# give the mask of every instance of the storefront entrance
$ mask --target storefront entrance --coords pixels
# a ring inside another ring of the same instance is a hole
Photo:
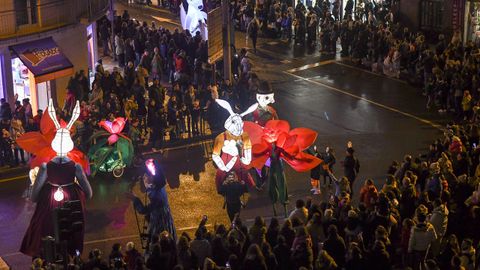
[[[32,72],[28,69],[18,57],[14,57],[16,58],[12,58],[12,68],[13,88],[13,92],[17,99],[17,100],[21,101],[26,98],[29,99],[33,107],[32,108],[35,115],[38,109],[44,110],[48,104],[48,100],[52,97],[51,92],[52,94],[50,81],[35,83],[35,79]]]

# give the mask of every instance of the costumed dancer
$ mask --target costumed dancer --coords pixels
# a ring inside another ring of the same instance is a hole
[[[90,139],[91,142],[95,141],[95,143],[89,150],[88,154],[92,162],[92,175],[94,176],[98,171],[107,172],[112,172],[115,177],[122,177],[125,166],[130,166],[133,160],[134,154],[134,149],[132,141],[126,134],[122,132],[127,120],[122,117],[117,117],[112,121],[104,120],[99,122],[99,126],[105,130],[100,130],[94,133]]]
[[[333,150],[328,146],[323,154],[319,152],[316,145],[313,146],[313,151],[309,151],[313,156],[317,157],[323,161],[320,165],[316,167],[311,170],[311,184],[312,188],[311,191],[315,195],[321,195],[320,182],[322,175],[324,180],[324,185],[326,185],[327,177],[330,179],[329,187],[331,187],[332,179],[329,174],[332,172],[333,166],[336,161]]]
[[[254,122],[245,122],[245,130],[250,134],[253,146],[253,159],[250,165],[258,169],[264,167],[267,161],[270,161],[270,168],[268,172],[268,178],[269,188],[268,193],[273,205],[274,215],[277,215],[275,205],[277,202],[284,205],[285,217],[287,213],[288,196],[286,179],[284,171],[284,161],[298,172],[307,172],[321,164],[322,160],[303,151],[309,148],[314,142],[317,136],[316,132],[307,128],[296,128],[291,130],[288,122],[283,120],[269,120],[263,128]]]
[[[141,214],[146,216],[148,221],[148,244],[151,243],[153,237],[159,235],[164,231],[168,232],[175,241],[177,239],[175,227],[168,200],[166,189],[167,180],[162,167],[156,160],[152,159],[145,160],[146,172],[143,177],[143,182],[146,189],[146,194],[150,201],[148,204],[144,204],[139,198],[130,193],[126,195],[133,200],[134,209]]]
[[[85,200],[92,197],[92,190],[84,171],[81,165],[73,161],[66,155],[75,147],[70,136],[70,129],[80,114],[80,108],[77,100],[70,122],[64,128],[58,122],[51,98],[48,107],[48,113],[56,128],[56,132],[51,145],[52,149],[56,152],[56,157],[47,162],[41,164],[32,189],[31,200],[37,203],[36,208],[22,242],[20,251],[25,254],[31,256],[39,256],[41,249],[41,241],[45,236],[54,236],[53,212],[55,208],[63,206],[64,201],[80,200],[83,217],[85,221]],[[84,224],[81,229],[70,234],[70,238],[67,242],[67,250],[69,254],[73,256],[77,250],[81,252],[83,250],[84,236]]]
[[[275,102],[273,89],[270,83],[266,81],[262,81],[257,89],[256,99],[258,104],[257,108],[251,115],[249,120],[263,127],[270,120],[279,120],[276,110],[270,105]],[[266,166],[260,169],[252,169],[251,173],[258,187],[263,187],[267,178],[269,162],[267,162]]]
[[[226,131],[218,135],[215,140],[213,149],[212,158],[218,168],[215,179],[217,191],[220,194],[220,188],[226,178],[228,172],[233,172],[238,177],[239,181],[252,187],[256,186],[248,171],[247,166],[251,163],[252,145],[248,134],[243,131],[243,122],[242,117],[252,112],[257,108],[258,104],[251,105],[245,112],[238,114],[234,113],[230,105],[226,100],[216,99],[216,102],[222,107],[228,111],[230,115],[224,125]]]

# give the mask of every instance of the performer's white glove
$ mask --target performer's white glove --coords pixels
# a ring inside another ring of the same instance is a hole
[[[238,158],[238,156],[232,157],[232,159],[225,165],[223,161],[219,155],[214,155],[216,154],[212,155],[212,159],[220,170],[227,172],[228,172],[232,169]]]
[[[251,149],[245,149],[244,152],[244,154],[242,158],[241,157],[241,162],[245,165],[249,165],[251,162]]]
[[[226,168],[225,172],[228,172],[232,169],[238,158],[238,156],[234,156],[225,166]]]

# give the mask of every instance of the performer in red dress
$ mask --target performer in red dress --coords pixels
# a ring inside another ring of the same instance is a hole
[[[73,162],[67,155],[73,148],[73,141],[71,140],[69,131],[73,124],[79,116],[80,111],[78,101],[70,121],[66,127],[61,127],[57,120],[52,100],[50,100],[48,112],[57,129],[55,136],[51,144],[52,149],[57,153],[57,156],[47,163],[43,163],[39,170],[34,183],[31,196],[32,201],[37,203],[36,208],[24,237],[20,251],[25,254],[31,256],[39,256],[41,252],[41,239],[47,236],[54,236],[53,211],[56,207],[62,206],[65,201],[80,200],[83,216],[85,216],[85,201],[86,197],[91,198],[92,194],[91,187],[84,172],[83,167],[78,163]],[[80,253],[83,249],[84,225],[79,231],[71,233],[67,248],[69,254],[74,255],[77,249]]]
[[[229,103],[226,101],[219,99],[215,99],[218,104],[229,112],[230,116],[226,121],[224,125],[226,131],[218,135],[215,140],[212,155],[212,159],[217,166],[216,181],[217,191],[219,191],[222,184],[229,172],[234,172],[237,176],[239,181],[250,186],[255,186],[253,180],[248,171],[247,167],[251,161],[251,155],[252,147],[249,136],[246,132],[243,132],[243,122],[242,117],[254,111],[258,105],[254,104],[241,114],[234,113]]]

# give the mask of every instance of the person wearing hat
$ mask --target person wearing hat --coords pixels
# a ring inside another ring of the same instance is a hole
[[[266,123],[270,120],[279,120],[276,110],[270,105],[275,102],[273,89],[270,83],[266,81],[261,81],[257,89],[256,98],[257,102],[259,105],[255,111],[251,115],[252,121],[258,124],[263,127],[264,127]]]
[[[257,90],[256,99],[259,106],[257,108],[253,113],[248,116],[250,121],[254,122],[263,127],[264,127],[269,120],[277,120],[278,116],[275,109],[269,105],[275,102],[274,97],[274,93],[270,83],[266,81],[261,81],[258,86]],[[264,184],[267,177],[266,173],[266,169],[265,167],[260,171],[253,168],[251,173],[256,183],[257,187],[262,187]]]

